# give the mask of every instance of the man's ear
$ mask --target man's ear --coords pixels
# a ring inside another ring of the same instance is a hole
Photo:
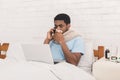
[[[67,28],[69,29],[71,25],[69,24],[67,24]]]

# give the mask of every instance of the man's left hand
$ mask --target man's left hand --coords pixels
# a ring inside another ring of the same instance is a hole
[[[60,32],[56,32],[53,37],[54,40],[60,44],[60,43],[64,42],[64,37],[62,33]]]

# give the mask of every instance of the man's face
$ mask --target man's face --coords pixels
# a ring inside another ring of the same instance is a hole
[[[55,20],[54,23],[55,27],[54,28],[58,30],[62,30],[62,33],[66,32],[70,27],[70,24],[67,24],[63,21],[65,20]]]

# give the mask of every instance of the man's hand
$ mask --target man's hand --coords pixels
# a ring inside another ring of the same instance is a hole
[[[60,44],[63,42],[64,42],[64,37],[62,33],[61,32],[57,32],[53,35],[53,39]]]
[[[44,39],[44,44],[49,44],[49,43],[53,38],[52,34],[54,31],[53,32],[54,29],[53,28],[51,29],[47,32],[47,36],[45,40]]]
[[[79,52],[73,53],[70,51],[65,42],[63,34],[60,32],[56,32],[53,37],[53,41],[54,40],[60,44],[64,54],[66,61],[72,64],[77,66],[80,59],[81,55]]]
[[[53,28],[51,29],[47,32],[47,39],[52,40],[53,36],[52,38],[52,33],[54,33],[53,29],[54,30]]]

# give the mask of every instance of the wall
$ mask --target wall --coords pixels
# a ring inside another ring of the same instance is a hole
[[[113,44],[119,46],[118,44],[120,43],[120,18],[120,1],[118,0],[0,0],[0,40],[3,42],[20,42],[35,41],[39,41],[40,38],[44,38],[45,34],[46,36],[46,31],[50,29],[50,27],[53,27],[53,18],[56,14],[61,13],[66,13],[70,15],[72,20],[72,28],[76,30],[82,35],[87,38],[89,38],[93,40],[95,45],[109,45]]]

